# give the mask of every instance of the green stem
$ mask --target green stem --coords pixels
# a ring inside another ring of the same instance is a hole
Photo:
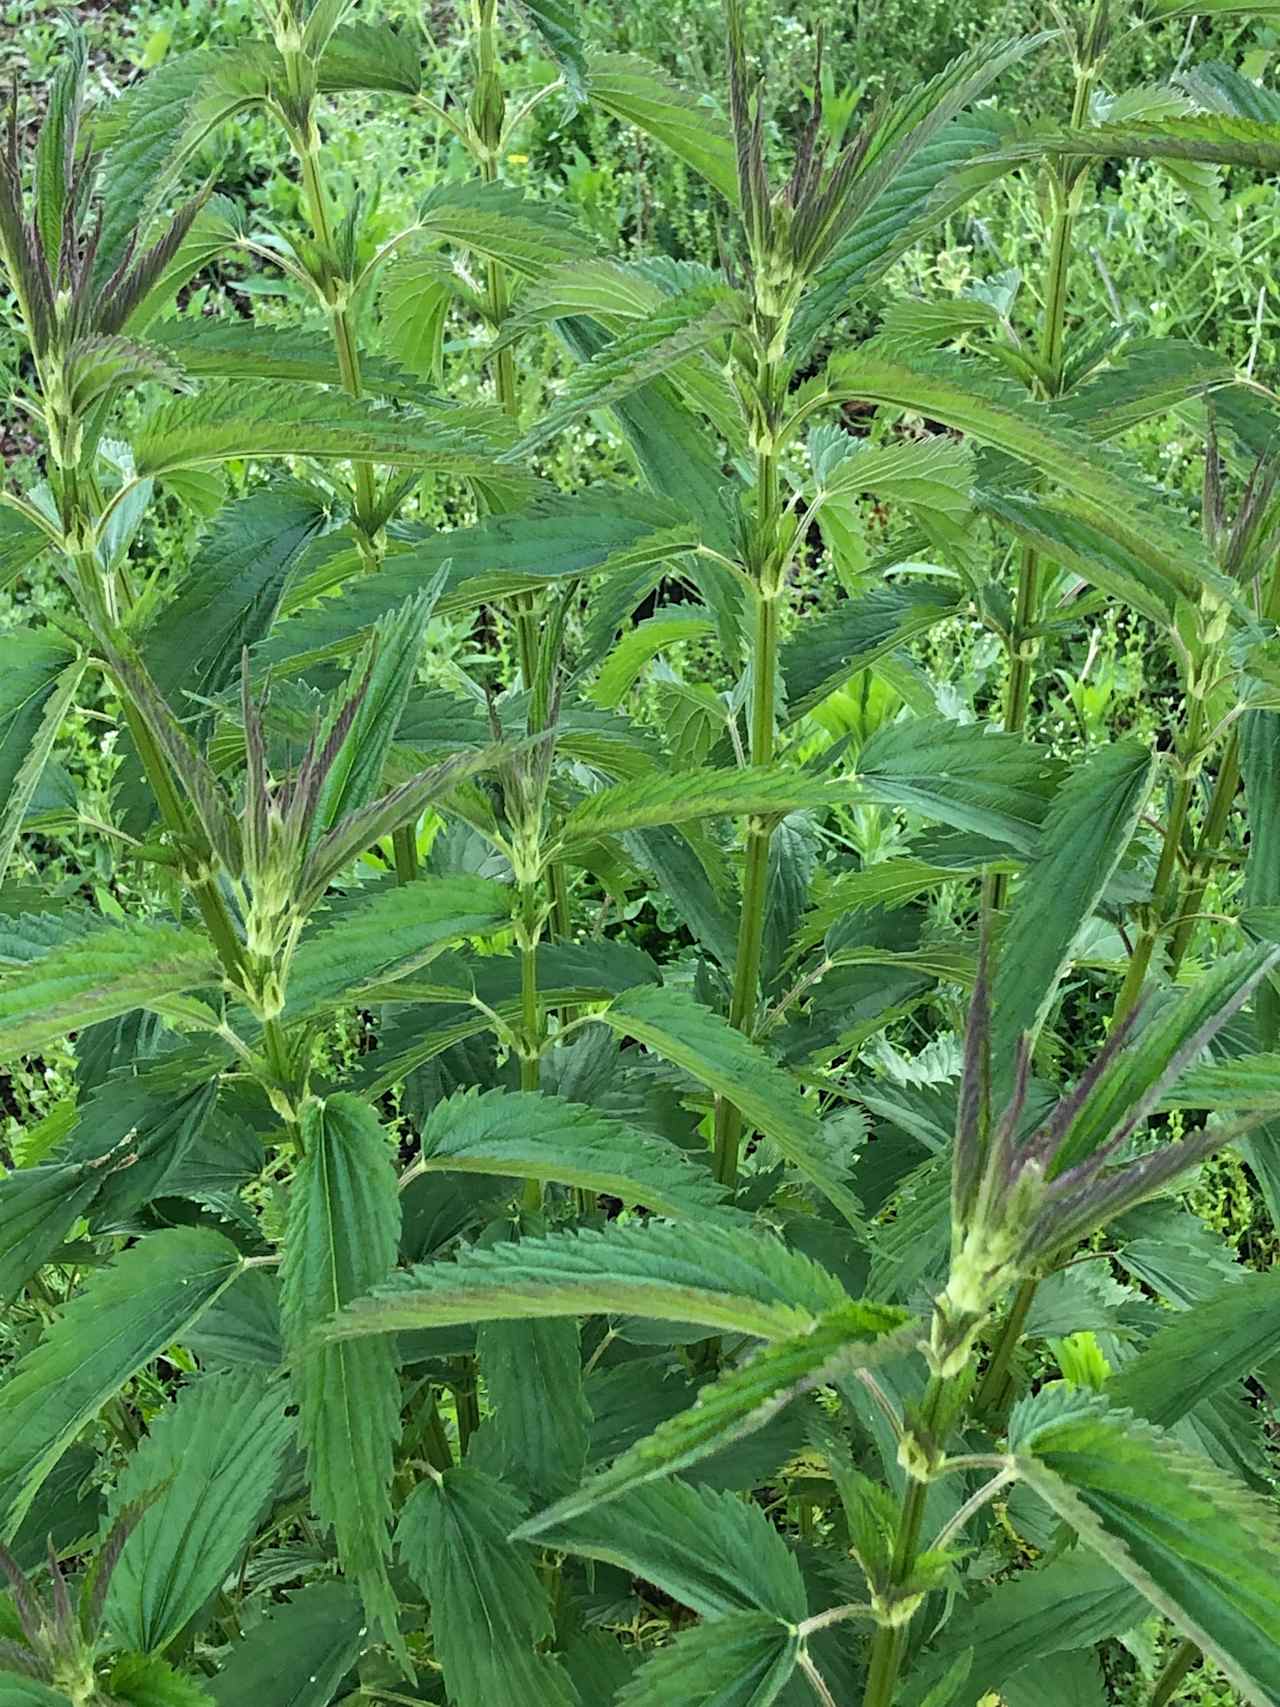
[[[1179,1685],[1200,1656],[1200,1651],[1194,1642],[1184,1639],[1175,1651],[1158,1680],[1149,1707],[1167,1707]]]
[[[1223,843],[1236,793],[1240,782],[1239,731],[1233,730],[1216,777],[1209,807],[1194,856],[1192,880],[1180,905],[1180,917],[1170,944],[1170,973],[1176,975],[1192,939],[1197,915],[1201,910],[1209,883],[1213,859]]]
[[[1007,1405],[1012,1386],[1010,1368],[1013,1353],[1022,1335],[1037,1290],[1038,1280],[1031,1278],[1021,1282],[1008,1314],[1002,1324],[988,1365],[974,1399],[973,1408],[978,1415],[999,1415]]]
[[[908,1623],[895,1626],[880,1625],[874,1638],[862,1707],[892,1707],[906,1646]],[[929,1484],[912,1478],[908,1482],[901,1509],[890,1571],[892,1585],[901,1587],[911,1579],[919,1549]],[[934,1433],[951,1382],[933,1375],[926,1389],[920,1412],[921,1425],[928,1434]]]
[[[779,427],[784,379],[781,363],[768,352],[782,343],[781,334],[767,326],[761,329],[755,390],[762,416],[756,472],[756,499],[751,568],[756,588],[755,635],[749,734],[752,766],[771,764],[775,746],[775,697],[781,605],[784,596],[785,560],[781,537],[782,508],[777,436]],[[741,909],[729,1018],[734,1028],[751,1035],[756,1010],[766,917],[772,822],[751,819],[747,829]],[[736,1183],[744,1123],[741,1109],[724,1097],[717,1103],[714,1142],[715,1178],[732,1190]]]
[[[1067,292],[1072,237],[1078,197],[1077,185],[1060,176],[1056,188],[1056,203],[1051,231],[1040,361],[1045,376],[1044,393],[1051,398],[1061,393]],[[1041,560],[1039,553],[1028,545],[1020,555],[1012,630],[1009,638],[1010,664],[1004,711],[1004,729],[1021,734],[1026,724],[1039,649],[1036,631],[1040,616]],[[1096,74],[1094,66],[1079,66],[1077,72],[1071,124],[1076,129],[1084,122]],[[1008,876],[1000,873],[988,880],[986,899],[989,910],[998,911],[1005,904]]]
[[[520,1070],[521,1090],[539,1091],[541,1075],[541,1055],[544,1039],[537,977],[537,948],[542,925],[538,887],[535,882],[521,884],[519,896],[520,914],[519,932],[521,967],[521,1003]],[[525,1182],[521,1206],[530,1213],[540,1213],[543,1203],[543,1187],[540,1181],[532,1179]]]
[[[1148,920],[1134,949],[1115,1009],[1115,1020],[1121,1020],[1131,1012],[1138,1001],[1156,945],[1171,918],[1179,915],[1178,857],[1194,793],[1194,777],[1190,768],[1200,740],[1204,718],[1202,701],[1195,699],[1189,721],[1181,772],[1173,792],[1148,912]]]

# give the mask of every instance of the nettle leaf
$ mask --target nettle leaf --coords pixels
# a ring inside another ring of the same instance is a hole
[[[105,923],[30,959],[20,970],[0,973],[0,1058],[29,1052],[93,1022],[109,1019],[143,1005],[163,1012],[174,997],[220,981],[212,950],[200,935],[175,926],[138,922],[119,925]]]
[[[131,1456],[116,1485],[109,1510],[113,1520],[135,1502],[149,1500],[140,1522],[129,1534],[110,1579],[105,1615],[111,1628],[124,1644],[145,1653],[164,1651],[205,1607],[246,1547],[276,1482],[294,1426],[286,1412],[287,1386],[261,1373],[209,1375],[187,1387],[156,1419],[147,1438]]]
[[[433,533],[401,552],[390,554],[377,576],[364,575],[354,555],[341,594],[310,609],[299,608],[318,591],[302,583],[285,603],[285,618],[254,656],[264,664],[284,664],[291,673],[338,651],[353,649],[376,621],[430,584],[443,567],[449,570],[435,607],[438,616],[474,608],[492,599],[537,589],[564,578],[606,572],[620,564],[662,562],[673,550],[667,528],[687,526],[686,544],[697,545],[700,529],[674,505],[648,494],[600,486],[570,497],[548,496],[532,506],[489,517],[475,527]]]
[[[729,1221],[739,1218],[723,1201],[724,1192],[706,1169],[689,1160],[674,1144],[577,1103],[544,1093],[470,1090],[444,1099],[433,1108],[422,1129],[420,1156],[414,1171],[454,1171],[550,1181],[619,1198],[626,1207],[642,1207],[674,1219]]]
[[[1052,1387],[1016,1408],[1010,1423],[1010,1444],[1021,1476],[1082,1539],[1219,1665],[1247,1700],[1261,1707],[1274,1700],[1280,1687],[1280,1648],[1274,1638],[1280,1623],[1280,1586],[1272,1566],[1280,1545],[1280,1527],[1273,1508],[1166,1435],[1097,1397]]]
[[[566,84],[576,97],[584,98],[587,67],[585,46],[575,0],[521,0],[543,41],[559,65]]]
[[[222,508],[214,517],[173,598],[145,629],[140,642],[143,659],[160,692],[175,703],[183,692],[210,698],[218,694],[238,677],[242,647],[254,644],[270,627],[288,579],[311,541],[321,533],[327,520],[321,495],[299,484],[284,483],[259,490]]]
[[[717,1095],[733,1103],[752,1126],[767,1135],[782,1154],[856,1227],[863,1220],[857,1201],[837,1173],[832,1159],[822,1142],[816,1115],[806,1103],[798,1084],[758,1046],[713,1012],[679,989],[642,987],[616,998],[599,1016],[604,1023],[685,1069]]]
[[[1107,1385],[1107,1397],[1114,1403],[1161,1427],[1171,1427],[1196,1406],[1280,1355],[1280,1272],[1244,1272],[1188,1310],[1177,1313]]]
[[[87,1164],[72,1165],[56,1163],[17,1169],[0,1178],[0,1302],[12,1299],[66,1238],[77,1218],[83,1213],[101,1185],[102,1172]]]
[[[618,1696],[618,1707],[669,1707],[678,1700],[682,1707],[766,1707],[777,1701],[796,1671],[801,1649],[800,1639],[789,1625],[764,1614],[743,1612],[686,1629],[644,1665]]]
[[[1197,114],[1185,116],[1103,124],[1090,129],[1037,132],[1001,151],[1005,159],[1021,159],[1060,155],[1077,158],[1124,158],[1204,162],[1248,167],[1271,174],[1280,169],[1280,124],[1222,114]]]
[[[22,512],[8,504],[0,502],[0,588],[5,588],[40,557],[51,543],[49,534]]]
[[[1071,960],[1073,946],[1095,910],[1136,829],[1154,781],[1155,757],[1142,743],[1130,740],[1101,748],[1068,777],[1044,821],[1039,853],[1016,888],[993,982],[992,1061],[1002,1080],[1011,1074],[1019,1036],[1038,1033]]]
[[[0,879],[11,860],[25,814],[79,680],[80,668],[67,644],[51,634],[31,629],[14,629],[0,636],[0,798],[5,804],[0,821]],[[0,509],[0,517],[10,513]]]
[[[151,332],[151,341],[174,358],[185,375],[208,379],[274,380],[336,387],[339,377],[332,338],[324,328],[261,324],[240,319],[181,318],[159,325]],[[456,425],[465,426],[471,418],[464,408],[453,409],[419,384],[414,372],[374,353],[361,353],[361,382],[367,393],[414,402],[440,421],[456,414]]]
[[[530,1520],[516,1533],[530,1537],[654,1479],[686,1469],[766,1424],[792,1400],[847,1373],[905,1354],[913,1331],[902,1332],[909,1319],[905,1309],[846,1299],[801,1331],[771,1343],[700,1391],[695,1405],[660,1424],[650,1435],[620,1455],[608,1469]]]
[[[328,1707],[365,1645],[364,1612],[358,1596],[344,1584],[328,1580],[308,1585],[285,1602],[273,1605],[245,1638],[222,1651],[230,1657],[207,1686],[218,1707],[242,1707],[249,1701],[271,1702],[273,1707]]]
[[[731,1493],[693,1487],[676,1478],[639,1487],[601,1507],[540,1529],[540,1544],[608,1563],[657,1586],[705,1618],[721,1618],[740,1611],[763,1611],[787,1622],[800,1623],[808,1614],[807,1594],[796,1556],[760,1507]]]
[[[959,830],[975,832],[1026,854],[1034,851],[1062,766],[1045,751],[1015,736],[939,719],[918,718],[883,726],[863,747],[856,770],[857,793],[876,803],[904,808]]]
[[[463,426],[449,426],[446,416],[421,417],[331,391],[277,381],[212,381],[195,396],[164,405],[144,422],[133,441],[137,479],[162,477],[177,469],[205,467],[246,457],[308,456],[324,460],[359,459],[427,472],[485,480],[510,491],[528,490],[532,479],[502,461],[481,435]]]
[[[1089,1092],[1067,1130],[1056,1156],[1055,1168],[1059,1173],[1093,1154],[1123,1122],[1133,1129],[1157,1106],[1188,1065],[1203,1053],[1214,1034],[1251,994],[1276,951],[1266,944],[1223,957],[1212,970],[1163,1002],[1140,1029],[1135,1039],[1113,1059]]]
[[[910,578],[878,586],[863,595],[840,601],[833,610],[800,625],[782,647],[780,666],[786,689],[786,718],[793,722],[806,714],[853,675],[949,618],[959,614],[968,597],[958,585]]]
[[[1140,560],[1123,541],[1115,540],[1067,498],[1054,501],[1018,494],[980,490],[975,499],[978,508],[1007,527],[1021,542],[1079,576],[1106,595],[1118,599],[1163,628],[1173,620],[1181,590],[1179,577]]]
[[[780,766],[773,768],[708,769],[645,776],[606,788],[584,798],[566,815],[560,835],[566,848],[604,836],[660,826],[696,821],[715,815],[781,815],[797,810],[833,804],[840,796],[839,786]]]
[[[239,1251],[218,1233],[194,1229],[169,1229],[148,1236],[91,1277],[81,1292],[65,1305],[40,1342],[20,1360],[0,1390],[0,1535],[8,1540],[22,1520],[46,1477],[82,1428],[128,1380],[181,1335],[232,1282],[242,1266]]]
[[[1146,1610],[1138,1593],[1108,1566],[1090,1555],[1074,1552],[1032,1570],[1020,1572],[997,1584],[981,1605],[969,1604],[943,1634],[937,1649],[937,1670],[943,1670],[954,1658],[972,1650],[972,1664],[963,1691],[955,1698],[954,1707],[974,1707],[989,1690],[997,1689],[1024,1674],[1038,1676],[1049,1669],[1044,1663],[1052,1656],[1087,1647],[1127,1630],[1139,1622]],[[927,1676],[933,1676],[934,1665],[926,1661]]]
[[[1280,1110],[1280,1052],[1209,1060],[1189,1070],[1160,1099],[1161,1108],[1260,1110]]]
[[[531,199],[513,185],[476,180],[460,184],[441,184],[430,191],[418,208],[415,234],[457,245],[505,266],[519,277],[537,280],[558,264],[587,257],[596,247],[591,237],[560,208]],[[413,258],[394,262],[389,270],[392,277],[401,265],[413,266]]]
[[[422,38],[413,29],[397,30],[388,24],[360,21],[337,26],[325,42],[317,66],[317,87],[323,92],[379,91],[415,96],[422,91]]]
[[[592,103],[624,123],[636,125],[693,168],[732,204],[738,203],[738,181],[734,144],[727,125],[714,107],[683,89],[658,68],[636,55],[595,54],[589,58],[589,92]]]
[[[292,1188],[281,1281],[281,1307],[293,1367],[300,1437],[306,1450],[315,1513],[333,1530],[343,1567],[358,1583],[367,1608],[393,1644],[398,1640],[398,1607],[386,1572],[394,1450],[400,1434],[400,1392],[395,1345],[390,1339],[356,1343],[325,1343],[312,1338],[316,1326],[384,1280],[396,1260],[400,1229],[399,1197],[389,1141],[372,1109],[356,1096],[340,1093],[304,1111],[302,1133],[305,1152]]]
[[[592,1414],[584,1396],[579,1324],[569,1317],[537,1320],[483,1322],[476,1330],[477,1358],[492,1412],[484,1426],[485,1458],[478,1458],[479,1442],[472,1453],[480,1467],[500,1467],[503,1480],[533,1501],[550,1500],[577,1484],[586,1465]]]
[[[303,938],[290,963],[285,1014],[289,1021],[319,1014],[359,992],[394,983],[425,964],[449,944],[470,935],[483,935],[509,922],[509,893],[502,885],[484,878],[423,878],[407,885],[381,885],[353,896],[330,917],[318,916],[315,929]]]
[[[512,1545],[508,1537],[524,1513],[517,1497],[500,1482],[467,1465],[420,1482],[403,1509],[397,1528],[397,1547],[409,1571],[430,1601],[432,1642],[452,1701],[459,1707],[492,1707],[495,1702],[530,1703],[530,1707],[574,1707],[574,1692],[557,1658],[537,1651],[537,1645],[555,1635],[547,1589],[536,1568],[534,1554]]]
[[[1067,488],[1090,519],[1155,571],[1178,576],[1187,597],[1196,597],[1203,584],[1218,584],[1221,579],[1201,540],[1182,523],[1155,487],[1143,480],[1115,452],[1086,438],[1070,419],[1049,405],[1031,401],[1020,387],[1001,378],[978,361],[947,356],[913,356],[874,339],[833,360],[828,369],[830,388],[838,397],[855,397],[924,414],[1029,464]]]
[[[553,405],[510,455],[522,457],[546,443],[583,415],[614,404],[717,343],[739,323],[742,312],[741,298],[725,286],[699,288],[674,298],[665,298],[642,325],[627,329],[570,374]]]
[[[326,1336],[335,1339],[467,1322],[607,1313],[642,1316],[764,1338],[777,1338],[806,1330],[822,1312],[848,1300],[841,1283],[811,1260],[754,1231],[706,1226],[695,1243],[681,1226],[652,1223],[611,1224],[605,1229],[557,1233],[489,1247],[467,1246],[453,1260],[400,1271],[327,1325]]]

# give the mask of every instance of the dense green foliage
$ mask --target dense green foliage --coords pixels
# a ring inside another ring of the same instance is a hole
[[[394,0],[235,0],[23,24],[24,83],[0,146],[0,358],[11,384],[0,530],[0,1064],[6,1111],[0,1224],[0,1707],[193,1707],[237,1703],[618,1707],[1088,1707],[1280,1701],[1280,1525],[1273,1432],[1280,1374],[1280,420],[1266,255],[1280,155],[1272,6],[1088,1],[1045,27],[1020,0],[776,20],[747,0],[657,8],[475,0],[463,20]]]

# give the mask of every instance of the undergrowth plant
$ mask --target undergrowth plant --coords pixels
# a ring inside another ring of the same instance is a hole
[[[1244,1268],[1178,1197],[1204,1162],[1230,1144],[1280,1227],[1280,412],[1266,382],[1185,339],[1154,339],[1069,290],[1076,219],[1100,162],[1146,160],[1207,206],[1225,169],[1280,169],[1280,98],[1223,64],[1184,61],[1165,86],[1112,89],[1107,65],[1136,29],[1192,15],[1174,0],[1129,17],[1098,0],[1040,34],[983,43],[927,82],[833,122],[820,46],[811,109],[790,134],[771,115],[737,0],[726,6],[724,110],[635,56],[592,49],[564,0],[473,0],[468,88],[428,89],[422,39],[342,0],[269,0],[260,39],[170,61],[107,104],[74,38],[32,124],[14,105],[0,162],[0,256],[26,341],[15,408],[42,445],[36,483],[0,491],[0,574],[13,586],[51,562],[63,593],[0,640],[0,1057],[34,1072],[70,1038],[75,1090],[23,1134],[0,1184],[1,1707],[429,1701],[464,1707],[764,1707],[768,1702],[1089,1707],[1158,1654],[1150,1707],[1170,1702],[1202,1655],[1255,1707],[1280,1700],[1280,1537],[1270,1436],[1280,1355],[1280,1275]],[[716,200],[716,255],[623,254],[503,175],[523,126],[588,105],[672,152]],[[1061,648],[1119,609],[1178,684],[1161,742],[1045,739],[1039,685]],[[339,206],[325,168],[330,101],[399,100],[465,159],[389,231],[372,193]],[[929,300],[892,292],[895,265],[1014,173],[1031,174],[1046,212],[1045,269]],[[110,817],[90,822],[142,906],[48,871],[46,795],[76,727],[113,724]],[[277,226],[196,180],[223,125],[269,124],[297,218]],[[949,716],[919,647],[980,635],[1004,662],[982,720]],[[1205,445],[1199,518],[1122,448],[1134,428],[1173,415]],[[593,419],[617,438],[632,478],[555,490],[556,450]],[[185,312],[193,284],[235,272],[286,281],[295,313]],[[1071,65],[1072,111],[1014,120],[990,92],[1044,64]],[[203,528],[188,562],[157,561],[147,527],[180,512]],[[879,711],[835,736],[823,713],[843,694]],[[559,75],[538,82],[520,51],[526,22]],[[811,568],[839,597],[799,604]],[[632,928],[656,899],[673,929]],[[868,499],[890,522],[869,546]]]

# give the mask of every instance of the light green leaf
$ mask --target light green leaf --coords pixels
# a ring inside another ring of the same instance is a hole
[[[596,54],[589,58],[589,90],[591,102],[617,119],[645,131],[701,175],[733,205],[739,200],[734,144],[727,126],[714,107],[684,90],[657,67],[634,55]]]
[[[1114,1059],[1095,1084],[1065,1134],[1055,1165],[1058,1172],[1077,1164],[1101,1146],[1121,1122],[1136,1124],[1157,1106],[1188,1065],[1201,1055],[1215,1033],[1249,996],[1276,951],[1266,944],[1222,957],[1216,966],[1189,986],[1168,997],[1141,1028],[1135,1040]]]
[[[175,1404],[164,1407],[117,1481],[109,1511],[114,1519],[131,1503],[152,1497],[139,1523],[129,1534],[111,1577],[105,1616],[122,1643],[147,1654],[165,1650],[214,1595],[253,1536],[255,1525],[272,1493],[294,1425],[286,1414],[287,1390],[284,1384],[255,1373],[207,1376],[183,1390]]]
[[[1224,1670],[1233,1684],[1254,1707],[1266,1707],[1280,1694],[1280,1585],[1273,1564],[1280,1551],[1280,1527],[1273,1508],[1166,1435],[1100,1399],[1052,1387],[1018,1406],[1010,1422],[1010,1444],[1020,1475],[1082,1539]]]
[[[397,1547],[409,1571],[430,1600],[433,1647],[455,1707],[493,1707],[498,1701],[537,1707],[573,1707],[574,1693],[557,1659],[537,1651],[537,1644],[553,1636],[554,1626],[546,1590],[531,1553],[512,1546],[507,1537],[522,1516],[522,1508],[508,1487],[465,1465],[419,1483],[403,1509],[397,1529]]]
[[[764,1425],[796,1397],[854,1370],[905,1354],[911,1338],[906,1310],[846,1299],[803,1330],[769,1344],[701,1390],[694,1406],[667,1420],[584,1485],[526,1522],[516,1534],[524,1537],[541,1536],[543,1529],[569,1520],[654,1479],[682,1471]]]
[[[766,1707],[778,1700],[795,1673],[800,1654],[800,1640],[788,1625],[764,1614],[743,1612],[686,1629],[644,1665],[618,1696],[618,1707],[701,1707]]]
[[[163,1012],[171,999],[219,980],[212,950],[201,936],[179,927],[138,922],[118,926],[104,923],[30,960],[21,970],[0,973],[0,1059],[32,1051],[74,1030],[145,1006]]]
[[[744,1230],[706,1226],[695,1243],[681,1227],[653,1222],[618,1224],[486,1247],[465,1246],[452,1261],[419,1266],[395,1275],[328,1325],[326,1337],[341,1338],[479,1321],[611,1313],[645,1316],[770,1339],[803,1332],[821,1313],[844,1300],[845,1292],[836,1279],[803,1255],[787,1251],[778,1241]]]
[[[243,1707],[250,1701],[273,1707],[329,1707],[342,1681],[362,1651],[365,1636],[364,1613],[357,1595],[341,1582],[319,1581],[306,1587],[281,1604],[275,1604],[242,1641],[223,1651],[231,1656],[208,1685],[217,1707]]]
[[[124,1383],[181,1335],[237,1276],[241,1260],[237,1249],[220,1235],[207,1230],[169,1229],[149,1235],[95,1274],[54,1320],[41,1341],[17,1363],[0,1390],[0,1535],[8,1540],[21,1522],[47,1475],[79,1432]]]
[[[647,987],[630,991],[615,999],[600,1015],[603,1022],[680,1066],[715,1093],[733,1103],[752,1127],[766,1134],[787,1160],[833,1203],[853,1226],[860,1226],[863,1218],[856,1200],[837,1173],[821,1141],[817,1118],[805,1101],[798,1084],[758,1046],[716,1014],[679,989]]]
[[[829,367],[830,388],[837,397],[854,397],[924,414],[1027,463],[1071,491],[1076,508],[1155,572],[1177,577],[1190,597],[1203,585],[1222,581],[1201,540],[1176,517],[1157,489],[1142,479],[1112,450],[1085,437],[1070,419],[1049,405],[1031,401],[1020,387],[997,376],[980,361],[946,356],[912,356],[872,339],[852,352],[835,357]]]
[[[306,1450],[314,1510],[334,1533],[342,1565],[359,1585],[367,1609],[393,1644],[398,1640],[398,1609],[386,1566],[394,1450],[400,1434],[400,1391],[394,1342],[324,1344],[311,1338],[317,1325],[385,1279],[396,1259],[400,1228],[400,1209],[390,1144],[372,1109],[358,1097],[341,1093],[308,1108],[303,1117],[304,1156],[292,1188],[281,1281],[281,1305],[299,1409],[298,1431]]]
[[[1010,1082],[1019,1036],[1038,1034],[1068,967],[1076,941],[1095,910],[1134,833],[1152,787],[1156,757],[1139,741],[1122,741],[1099,749],[1068,777],[1044,821],[1039,852],[1016,887],[993,982],[992,1061],[999,1082]]]
[[[374,986],[389,985],[422,967],[450,943],[494,930],[508,921],[511,908],[507,889],[485,878],[423,878],[407,885],[378,885],[357,893],[330,915],[317,918],[315,929],[303,938],[290,963],[285,1014],[288,1021],[313,1016]]]
[[[473,1090],[443,1099],[430,1112],[423,1127],[417,1172],[457,1171],[555,1182],[619,1198],[626,1207],[643,1207],[674,1219],[726,1221],[738,1218],[723,1202],[723,1192],[706,1167],[699,1167],[670,1142],[578,1103],[545,1093],[493,1090],[482,1093]]]
[[[796,1556],[759,1507],[730,1493],[694,1487],[676,1478],[639,1487],[602,1507],[540,1529],[540,1544],[609,1563],[658,1587],[705,1618],[719,1618],[741,1611],[763,1611],[792,1624],[801,1622],[808,1614],[807,1594]]]
[[[583,798],[566,816],[561,831],[563,845],[571,848],[604,836],[672,824],[697,822],[714,815],[783,816],[792,811],[834,803],[840,796],[839,786],[792,769],[747,767],[735,769],[706,769],[673,774],[657,773],[615,785]]]
[[[788,722],[802,717],[851,676],[960,611],[966,597],[959,585],[912,579],[883,584],[862,595],[842,601],[829,612],[801,624],[783,646],[780,663],[786,690]]]
[[[595,246],[590,236],[561,209],[528,197],[513,185],[475,180],[459,184],[441,184],[430,191],[418,209],[417,235],[460,246],[488,260],[499,262],[519,277],[537,280],[561,263],[588,258]],[[392,275],[402,265],[413,266],[413,258],[392,264]]]
[[[162,477],[176,469],[205,467],[246,457],[308,456],[324,460],[364,459],[418,471],[481,479],[516,492],[528,490],[532,479],[502,460],[485,439],[465,426],[452,426],[440,415],[421,418],[333,391],[279,381],[212,381],[195,396],[164,405],[143,423],[133,442],[137,479]]]
[[[486,1455],[483,1464],[500,1469],[502,1479],[529,1500],[542,1502],[556,1497],[578,1483],[586,1463],[592,1414],[584,1398],[579,1324],[570,1318],[483,1322],[476,1330],[477,1357],[492,1413],[486,1420],[483,1439]]]
[[[1025,854],[1038,849],[1039,833],[1062,768],[1046,751],[1009,734],[992,732],[979,725],[920,718],[884,725],[864,746],[857,762],[857,792],[870,801],[907,809],[952,827],[991,838]]]
[[[660,652],[669,647],[715,633],[715,625],[710,617],[695,608],[677,606],[663,611],[640,623],[611,648],[591,690],[591,696],[600,706],[617,707],[631,689],[645,666]]]
[[[417,96],[422,88],[422,39],[413,29],[397,30],[388,24],[360,20],[337,27],[325,42],[317,68],[317,87],[324,92],[375,91]]]
[[[738,324],[743,308],[737,294],[721,286],[700,288],[663,301],[643,323],[624,331],[569,375],[555,403],[510,455],[520,459],[549,441],[584,414],[613,405],[719,342]]]
[[[1110,1401],[1163,1428],[1171,1427],[1195,1407],[1280,1354],[1280,1270],[1267,1273],[1245,1272],[1188,1310],[1178,1312],[1108,1384],[1105,1392]]]
[[[7,779],[4,809],[0,816],[0,882],[4,878],[14,854],[23,825],[30,810],[65,718],[74,701],[87,661],[79,658],[62,671],[43,703],[40,719],[32,733],[29,745],[15,775]],[[11,720],[6,733],[10,740],[26,717],[21,715]],[[0,755],[0,766],[8,755]],[[24,712],[32,709],[30,700]]]

